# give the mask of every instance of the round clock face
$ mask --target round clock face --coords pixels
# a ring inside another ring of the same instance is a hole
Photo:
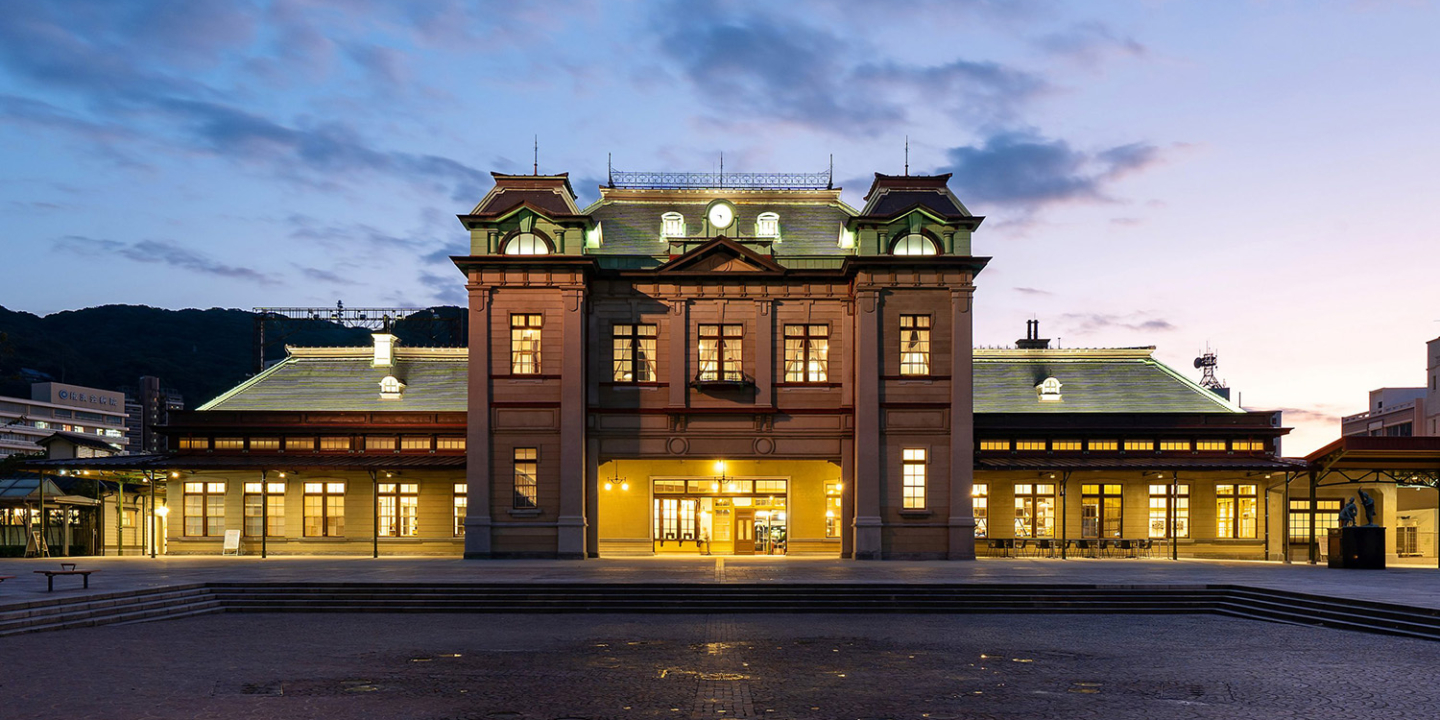
[[[729,227],[733,221],[734,217],[733,210],[729,205],[722,203],[718,203],[710,208],[708,218],[712,226],[718,229],[724,229]]]

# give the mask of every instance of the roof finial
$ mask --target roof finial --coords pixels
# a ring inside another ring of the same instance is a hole
[[[534,137],[534,163],[532,171],[533,175],[538,176],[538,133]]]
[[[719,186],[724,188],[724,167],[723,150],[719,157]]]
[[[833,189],[833,152],[829,156],[829,168],[827,178],[827,189]]]
[[[905,137],[905,149],[904,154],[905,160],[904,171],[904,175],[908,177],[908,134]]]
[[[614,186],[613,173],[613,153],[607,153],[607,183],[608,187],[613,188]]]

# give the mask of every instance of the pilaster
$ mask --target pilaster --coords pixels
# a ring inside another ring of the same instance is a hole
[[[854,347],[855,365],[855,432],[854,449],[855,457],[853,485],[855,500],[854,539],[854,559],[880,559],[882,550],[881,478],[880,385],[882,374],[880,327],[881,313],[881,297],[878,289],[868,288],[856,290],[856,342]]]
[[[584,432],[586,387],[585,376],[586,338],[585,288],[567,288],[563,290],[560,397],[560,507],[557,519],[557,558],[579,559],[586,557],[586,445]]]
[[[490,378],[491,366],[490,303],[491,287],[472,285],[468,286],[470,302],[467,420],[467,455],[466,468],[467,496],[465,548],[465,558],[488,558],[492,554],[491,477],[492,459],[491,454],[490,419],[491,391]]]
[[[951,378],[949,468],[948,560],[969,560],[975,558],[973,502],[972,498],[974,457],[973,438],[973,376],[972,307],[973,287],[951,289]]]

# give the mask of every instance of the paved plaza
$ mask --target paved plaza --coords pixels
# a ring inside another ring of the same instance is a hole
[[[972,562],[867,562],[799,557],[639,558],[574,561],[468,560],[426,557],[226,557],[155,557],[74,558],[82,568],[96,569],[89,591],[82,590],[79,578],[56,578],[56,591],[47,593],[44,579],[32,571],[58,568],[61,559],[0,559],[0,575],[19,576],[0,585],[0,608],[11,603],[192,583],[234,581],[246,582],[481,583],[496,582],[601,583],[671,582],[704,583],[996,583],[1175,586],[1229,584],[1440,609],[1440,571],[1424,566],[1395,567],[1382,571],[1337,570],[1300,563],[1143,559],[982,559]]]
[[[930,718],[1432,718],[1439,696],[1440,643],[1213,617],[967,615],[863,616],[405,615],[260,614],[215,616],[0,638],[7,669],[0,681],[0,716],[7,718],[397,718],[475,720],[495,718]]]

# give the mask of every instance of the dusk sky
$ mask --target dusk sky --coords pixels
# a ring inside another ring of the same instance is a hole
[[[114,302],[166,307],[463,304],[463,278],[447,257],[468,251],[456,214],[468,211],[490,186],[489,171],[530,172],[536,134],[541,173],[569,172],[583,203],[594,198],[610,152],[617,170],[712,170],[724,152],[726,170],[818,171],[834,156],[835,176],[857,208],[874,172],[901,173],[908,135],[911,173],[955,173],[950,186],[975,214],[986,215],[974,252],[995,258],[977,280],[976,343],[1010,345],[1033,316],[1062,347],[1157,345],[1159,358],[1194,377],[1191,361],[1206,344],[1219,351],[1220,372],[1250,409],[1285,409],[1288,455],[1303,454],[1339,434],[1338,416],[1364,410],[1368,389],[1424,382],[1424,342],[1440,334],[1434,234],[1440,225],[1440,13],[1432,3],[1330,2],[733,2],[373,2],[365,0],[95,2],[0,3],[0,305],[41,314]]]

